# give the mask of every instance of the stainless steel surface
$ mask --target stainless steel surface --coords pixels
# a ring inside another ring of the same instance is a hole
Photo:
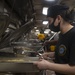
[[[32,72],[39,72],[39,71],[36,67],[36,66],[31,63],[0,63],[0,72],[8,72],[19,73]]]
[[[32,63],[38,60],[38,57],[27,57],[25,58],[17,58],[19,59],[15,58],[10,58],[12,59],[8,58],[2,58],[4,59],[0,58],[0,72],[9,72],[16,73],[20,73],[33,72],[39,72],[39,69]]]

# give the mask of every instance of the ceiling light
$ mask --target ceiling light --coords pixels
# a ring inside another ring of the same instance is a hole
[[[48,21],[43,21],[43,24],[46,25],[48,24]]]
[[[44,0],[47,1],[56,1],[54,0]]]
[[[43,7],[43,9],[42,13],[45,15],[47,15],[47,12],[48,8],[47,7]]]

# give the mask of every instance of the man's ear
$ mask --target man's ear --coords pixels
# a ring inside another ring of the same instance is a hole
[[[62,18],[59,14],[57,17],[58,21],[59,22],[60,22]]]
[[[56,18],[55,22],[54,23],[55,26],[59,25],[58,24],[58,22],[59,24],[62,18],[59,14]]]

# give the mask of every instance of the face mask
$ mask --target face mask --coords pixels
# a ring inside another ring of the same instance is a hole
[[[54,24],[55,20],[52,22],[53,23],[49,25],[49,29],[50,29],[55,32],[59,32],[60,30],[60,24],[59,22],[58,26],[54,26]]]

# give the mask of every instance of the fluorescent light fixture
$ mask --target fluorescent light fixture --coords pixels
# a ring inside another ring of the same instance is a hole
[[[45,15],[47,15],[47,13],[48,7],[43,7],[43,9],[42,13]]]
[[[47,1],[56,1],[54,0],[44,0]]]
[[[48,21],[43,21],[43,24],[46,25],[48,24]]]

